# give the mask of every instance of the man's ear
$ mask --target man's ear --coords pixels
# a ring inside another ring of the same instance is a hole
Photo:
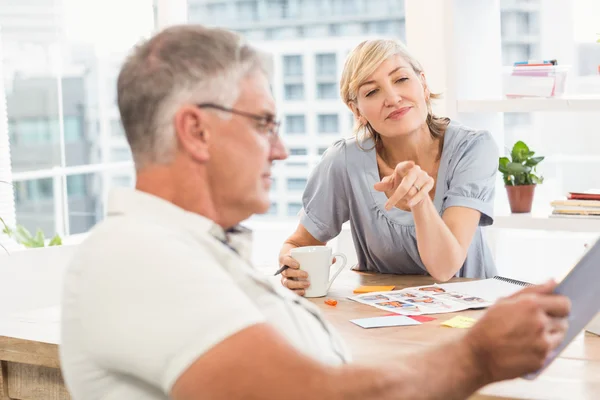
[[[205,116],[197,107],[191,106],[184,106],[177,111],[174,117],[174,123],[175,133],[179,148],[195,160],[202,163],[209,160],[209,147],[210,135],[208,131]]]

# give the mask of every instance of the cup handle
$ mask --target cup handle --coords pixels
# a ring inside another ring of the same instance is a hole
[[[347,259],[345,255],[340,253],[336,253],[332,255],[332,257],[337,259],[335,264],[333,265],[338,265],[336,264],[340,263],[339,258],[343,259],[342,265],[337,269],[332,278],[330,278],[329,283],[327,289],[328,292],[333,282],[341,272],[343,270],[347,263]]]

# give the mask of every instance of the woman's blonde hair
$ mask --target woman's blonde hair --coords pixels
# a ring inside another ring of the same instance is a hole
[[[352,110],[352,104],[356,105],[358,89],[363,82],[387,59],[392,56],[398,55],[408,62],[416,74],[420,75],[423,71],[421,64],[411,55],[406,47],[399,41],[388,39],[363,40],[347,57],[342,74],[340,85],[340,94],[346,105]],[[426,100],[428,113],[426,122],[434,139],[441,139],[450,120],[448,118],[435,116],[432,111],[431,104],[431,99],[441,99],[441,94],[430,93],[430,97]],[[380,144],[381,138],[368,122],[363,125],[355,119],[354,133],[358,135],[362,133],[365,138],[372,137],[376,147]],[[444,140],[440,140],[440,149],[438,157],[440,157]]]

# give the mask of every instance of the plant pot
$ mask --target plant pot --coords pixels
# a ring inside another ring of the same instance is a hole
[[[507,185],[506,188],[508,196],[510,207],[512,213],[527,213],[531,212],[532,205],[533,201],[534,193],[536,185],[523,185],[511,186]]]

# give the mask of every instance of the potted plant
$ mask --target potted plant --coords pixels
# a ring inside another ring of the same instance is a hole
[[[531,211],[535,188],[537,184],[543,183],[543,177],[536,176],[536,168],[539,163],[544,160],[544,156],[540,156],[534,157],[535,152],[530,150],[528,146],[522,141],[518,141],[513,147],[510,155],[510,159],[507,157],[500,157],[498,170],[502,173],[512,213],[527,213]]]

